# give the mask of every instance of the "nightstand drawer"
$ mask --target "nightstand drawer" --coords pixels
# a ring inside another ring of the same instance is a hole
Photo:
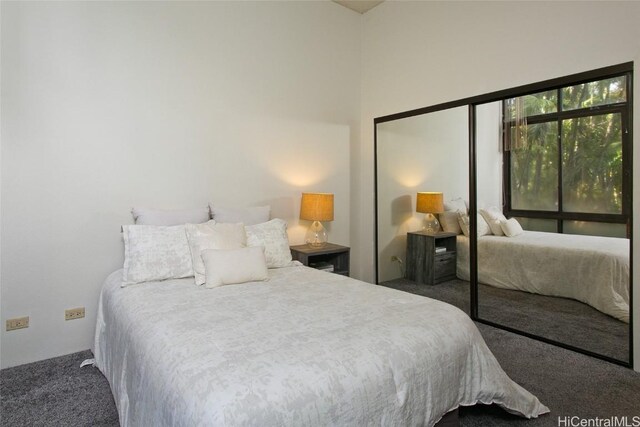
[[[455,276],[456,272],[456,257],[455,252],[449,252],[451,253],[439,254],[436,255],[434,261],[434,279],[437,280],[442,278],[451,276]]]

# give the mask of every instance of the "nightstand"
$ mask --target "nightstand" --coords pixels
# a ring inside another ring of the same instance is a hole
[[[328,243],[323,247],[317,248],[306,245],[290,246],[293,260],[299,261],[303,264],[310,267],[319,266],[328,266],[328,264],[333,265],[333,273],[349,276],[350,272],[350,248],[335,244]]]
[[[432,233],[420,231],[407,233],[406,278],[418,283],[431,285],[435,284],[456,278],[456,234],[443,232]],[[440,252],[436,253],[436,248],[445,248],[444,252]]]

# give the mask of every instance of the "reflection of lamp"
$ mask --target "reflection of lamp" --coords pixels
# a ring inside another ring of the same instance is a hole
[[[425,213],[425,225],[423,230],[429,232],[434,233],[439,231],[440,225],[434,213],[441,213],[444,211],[443,200],[443,193],[439,192],[417,192],[416,211],[421,213]]]
[[[301,209],[300,214],[300,219],[305,220],[314,221],[307,232],[305,240],[310,246],[319,247],[326,245],[328,236],[326,231],[320,221],[333,221],[334,217],[334,195],[329,193],[302,193]]]

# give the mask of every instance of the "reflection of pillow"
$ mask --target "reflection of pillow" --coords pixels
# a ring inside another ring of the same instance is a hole
[[[491,234],[491,230],[486,222],[480,214],[477,214],[477,236],[479,237]],[[461,212],[458,212],[459,222],[460,227],[462,231],[465,236],[469,237],[470,231],[469,215],[467,215]]]
[[[210,202],[209,206],[211,211],[212,219],[219,223],[242,223],[246,225],[253,225],[263,223],[269,221],[270,213],[270,206],[249,207],[241,208],[234,208],[214,207]]]
[[[461,234],[462,232],[458,219],[458,212],[448,212],[450,211],[438,214],[440,223],[442,227],[443,231],[452,233]]]
[[[185,224],[186,235],[188,240],[196,284],[201,285],[205,283],[205,267],[201,255],[202,251],[209,249],[237,249],[246,246],[246,235],[243,223],[234,224],[230,223],[217,224],[214,219],[204,224]]]
[[[459,212],[468,213],[468,211],[467,206],[465,202],[462,198],[458,198],[445,202],[444,201],[444,205],[445,211],[454,211]]]
[[[167,226],[180,225],[188,223],[203,223],[209,221],[209,213],[208,208],[204,208],[180,210],[159,210],[140,208],[133,208],[131,212],[134,219],[135,224],[140,225],[146,225]]]
[[[510,218],[510,219],[499,222],[504,233],[508,237],[513,237],[522,234],[524,231],[518,221],[514,218]]]
[[[245,227],[247,238],[247,246],[253,247],[258,246],[263,246],[268,268],[288,267],[292,262],[292,258],[286,231],[287,226],[286,222],[281,219],[274,219],[261,224],[247,226]]]
[[[206,274],[206,280],[205,287],[212,288],[232,284],[244,283],[254,281],[263,281],[268,279],[268,274],[265,255],[262,247],[247,247],[245,248],[227,250],[209,249],[202,252],[202,258],[204,262]]]
[[[504,233],[501,227],[501,221],[506,221],[507,219],[502,212],[498,207],[493,206],[484,209],[480,209],[480,213],[485,220],[488,224],[493,234],[497,236],[501,236],[505,234]]]
[[[184,225],[172,226],[126,225],[122,227],[125,247],[125,256],[122,286],[151,281],[189,277],[193,276],[192,263]]]

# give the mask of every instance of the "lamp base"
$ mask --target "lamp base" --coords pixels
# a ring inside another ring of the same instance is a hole
[[[438,220],[435,215],[431,213],[427,213],[425,216],[423,231],[433,233],[439,232],[440,230],[440,224]]]
[[[308,230],[305,237],[305,241],[308,245],[312,247],[319,248],[326,246],[328,239],[328,235],[325,228],[323,226],[320,221],[314,221],[310,228]]]

